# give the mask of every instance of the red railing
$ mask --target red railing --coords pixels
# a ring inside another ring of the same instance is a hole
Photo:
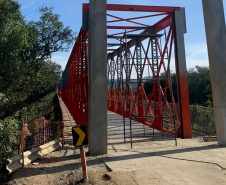
[[[88,48],[87,37],[88,32],[81,29],[77,38],[76,42],[72,51],[65,70],[63,74],[63,80],[60,87],[59,94],[63,100],[74,119],[78,125],[87,125],[88,119],[87,121],[88,99],[88,83],[87,52]]]

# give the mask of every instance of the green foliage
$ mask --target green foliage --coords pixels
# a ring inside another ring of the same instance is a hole
[[[31,104],[25,108],[25,114],[26,122],[29,123],[33,121],[33,120],[41,117],[45,117],[47,119],[54,119],[54,118],[50,116],[50,112],[54,111],[53,110],[53,99],[56,93],[57,92],[53,92],[43,97],[43,98],[36,102]]]
[[[21,61],[18,57],[22,51],[26,44],[24,38],[26,34],[25,23],[19,9],[20,7],[17,2],[16,2],[12,0],[0,0],[0,36],[0,72],[0,90],[2,90],[6,89],[15,81],[14,79],[18,76],[19,70],[18,66]]]
[[[191,121],[193,130],[193,134],[194,136],[200,134],[200,132],[205,135],[214,135],[216,134],[216,130],[214,118],[214,109],[210,107],[194,106],[190,106],[191,117]]]
[[[147,80],[144,84],[143,86],[146,94],[147,94],[147,95],[149,98],[153,87],[153,83],[149,80]]]
[[[13,156],[13,155],[17,154],[18,150],[18,146],[19,140],[18,141],[19,131],[19,124],[17,119],[13,118],[8,118],[3,121],[4,120],[0,120],[0,134],[1,132],[0,139],[1,140],[0,147],[0,153],[1,159],[0,163],[2,163],[2,161],[4,161],[9,157]]]
[[[206,106],[212,106],[212,102],[211,83],[210,78],[209,69],[208,67],[204,67],[196,66],[195,69],[189,69],[188,73],[188,77],[189,93],[190,104],[194,104]]]
[[[52,100],[61,76],[61,68],[58,64],[54,63],[50,60],[53,53],[60,51],[67,51],[70,46],[75,39],[74,33],[69,27],[65,27],[61,21],[59,20],[60,16],[53,13],[53,8],[48,8],[44,6],[40,8],[40,19],[37,21],[26,22],[20,11],[20,6],[16,0],[0,0],[0,84],[0,138],[1,164],[4,163],[5,159],[16,154],[18,150],[18,142],[21,120],[25,120],[28,122],[34,119],[45,116],[50,119],[52,117],[49,113],[52,108]]]
[[[52,53],[60,51],[66,51],[74,40],[74,34],[69,27],[64,27],[63,23],[59,20],[59,15],[53,13],[53,8],[41,7],[39,11],[41,15],[39,21],[26,22],[22,16],[19,9],[20,7],[16,1],[10,0],[0,0],[0,12],[2,16],[0,18],[0,32],[1,36],[0,41],[0,91],[8,100],[7,104],[0,107],[4,112],[0,115],[0,119],[3,119],[11,115],[32,103],[37,101],[55,90],[59,81],[61,73],[60,66],[50,61]]]
[[[7,172],[5,169],[5,167],[7,159],[17,154],[18,153],[19,145],[19,123],[17,119],[15,118],[8,118],[4,120],[0,120],[0,162],[0,184],[7,180],[7,175],[6,177]]]
[[[63,23],[59,21],[59,15],[55,14],[52,13],[53,7],[49,8],[44,6],[39,9],[40,14],[41,12],[40,20],[36,22],[32,21],[28,24],[30,28],[36,30],[37,38],[35,39],[35,43],[32,51],[36,54],[36,58],[42,59],[46,59],[50,58],[52,53],[59,51],[67,51],[69,48],[70,44],[72,44],[75,39],[74,34],[71,30],[70,27],[64,27]]]
[[[15,112],[21,110],[25,107],[29,107],[30,105],[31,104],[40,100],[47,95],[52,92],[55,91],[60,79],[61,70],[59,65],[54,63],[50,61],[46,61],[40,69],[41,70],[37,71],[31,75],[30,76],[22,75],[18,79],[18,83],[13,87],[11,91],[7,92],[8,103],[1,107],[5,110],[4,114],[4,118],[11,115]]]
[[[0,108],[1,108],[6,104],[7,100],[7,99],[3,93],[0,93]],[[0,116],[4,116],[4,112],[2,110],[0,113]]]

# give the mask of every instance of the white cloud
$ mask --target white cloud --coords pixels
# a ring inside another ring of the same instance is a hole
[[[57,64],[61,65],[62,69],[64,70],[66,65],[69,58],[69,53],[55,53],[57,54],[53,54],[51,59],[53,59],[51,60],[57,63]]]
[[[200,44],[186,45],[185,49],[186,49],[187,60],[188,59],[193,59],[198,58],[202,56],[207,56],[207,47],[206,43],[198,43]]]
[[[21,4],[21,9],[26,9],[30,7],[31,6],[36,3],[36,0],[32,0],[34,1],[26,1],[22,3]]]
[[[187,68],[193,68],[197,65],[202,66],[207,66],[209,65],[208,60],[208,56],[207,47],[206,43],[198,43],[200,44],[187,45],[186,48],[186,54]]]

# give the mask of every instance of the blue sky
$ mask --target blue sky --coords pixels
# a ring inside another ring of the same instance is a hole
[[[191,68],[197,65],[204,66],[208,66],[208,57],[207,52],[205,31],[202,6],[202,1],[200,0],[144,0],[134,1],[136,0],[123,0],[119,1],[113,0],[107,0],[107,3],[112,4],[134,4],[138,5],[161,6],[174,6],[185,7],[186,12],[187,32],[185,35],[185,41],[187,64],[187,68]],[[54,6],[54,13],[61,15],[60,19],[64,24],[66,26],[71,26],[72,30],[78,33],[82,23],[82,3],[88,3],[88,0],[18,0],[19,4],[21,4],[21,9],[22,13],[27,21],[33,20],[37,20],[39,16],[38,8],[43,5],[50,6]],[[63,53],[58,53],[54,54],[52,60],[60,64],[64,70],[71,51]],[[226,0],[223,0],[225,6],[226,6]],[[224,11],[226,9],[224,6]]]

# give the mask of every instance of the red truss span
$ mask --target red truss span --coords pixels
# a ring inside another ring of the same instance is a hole
[[[191,137],[188,93],[187,76],[186,72],[180,70],[178,56],[177,36],[175,19],[175,12],[182,9],[178,7],[145,6],[125,5],[117,5],[107,4],[107,51],[108,52],[107,61],[108,97],[107,101],[109,110],[121,115],[125,118],[147,125],[160,131],[171,133],[183,138],[187,138]],[[59,89],[59,93],[64,101],[75,120],[78,125],[84,124],[88,125],[88,69],[87,60],[88,40],[87,36],[89,4],[83,4],[83,25],[81,29],[63,75],[63,79]],[[177,90],[172,88],[171,71],[176,72]],[[149,86],[145,90],[144,86]]]

